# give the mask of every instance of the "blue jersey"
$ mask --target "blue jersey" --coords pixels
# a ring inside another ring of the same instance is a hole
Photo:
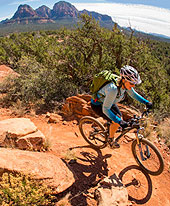
[[[99,101],[95,101],[92,99],[91,98],[91,103],[95,105],[99,105],[102,104],[102,107],[103,113],[113,121],[116,123],[120,123],[121,119],[121,118],[114,114],[111,110],[112,105],[117,103],[121,101],[124,97],[125,92],[126,92],[133,98],[140,102],[145,104],[149,102],[149,101],[144,98],[140,95],[132,88],[131,90],[123,89],[122,88],[118,89],[118,87],[112,82],[111,82],[99,90],[97,94],[98,98],[99,100],[100,98],[100,103]]]

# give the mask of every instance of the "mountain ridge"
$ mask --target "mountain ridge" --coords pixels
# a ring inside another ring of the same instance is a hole
[[[72,19],[76,22],[78,18],[78,14],[79,15],[83,13],[86,13],[94,18],[100,22],[104,23],[105,22],[110,23],[111,26],[115,25],[114,24],[111,17],[107,15],[103,15],[96,12],[91,12],[86,10],[80,11],[78,11],[76,7],[70,3],[65,1],[60,1],[56,3],[55,3],[52,9],[51,9],[45,5],[43,5],[38,8],[34,10],[32,7],[27,4],[19,5],[17,11],[16,11],[11,19],[1,20],[0,24],[6,24],[4,25],[11,24],[18,24],[41,23],[55,23],[56,20],[67,19]]]
[[[27,4],[19,5],[17,10],[11,19],[6,19],[1,21],[0,24],[0,36],[15,32],[34,31],[38,30],[42,28],[44,30],[53,30],[57,28],[65,27],[69,28],[73,28],[74,26],[78,21],[78,15],[85,13],[92,16],[95,20],[99,21],[100,25],[100,26],[104,27],[108,29],[112,29],[115,23],[110,16],[105,14],[105,15],[98,13],[94,11],[89,11],[85,9],[81,11],[78,11],[75,6],[68,2],[64,1],[59,1],[53,5],[53,8],[51,9],[45,5],[43,5],[35,9],[28,5]],[[145,32],[135,30],[135,36],[142,36],[142,37],[154,39],[159,41],[163,41],[170,42],[170,38],[166,36],[160,34],[144,33]],[[118,26],[119,28],[128,32],[128,28]]]

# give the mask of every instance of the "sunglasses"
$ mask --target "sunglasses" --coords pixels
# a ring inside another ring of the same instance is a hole
[[[130,81],[129,83],[131,86],[135,86],[135,84],[131,83]]]

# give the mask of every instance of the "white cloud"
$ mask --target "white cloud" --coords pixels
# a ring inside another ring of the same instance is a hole
[[[31,2],[36,2],[41,0],[25,0],[23,1],[15,1],[9,4],[10,5],[16,5],[25,4]]]
[[[106,14],[112,17],[113,21],[117,22],[120,26],[126,26],[126,27],[130,26],[135,29],[145,32],[150,33],[155,33],[165,35],[170,37],[170,10],[151,6],[142,5],[128,4],[106,3],[87,3],[89,4],[81,3],[75,3],[76,9],[81,10],[86,9],[90,11],[94,11],[98,12],[102,14]]]
[[[10,16],[6,16],[4,17],[0,17],[0,21],[7,19],[10,19],[12,17]]]

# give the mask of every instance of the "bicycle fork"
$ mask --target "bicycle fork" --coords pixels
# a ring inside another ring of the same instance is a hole
[[[140,153],[140,154],[142,161],[143,161],[147,160],[150,156],[150,154],[149,149],[147,145],[145,145],[146,150],[144,150],[144,154],[141,146],[141,143],[138,144],[138,145]],[[145,154],[146,157],[144,157]]]
[[[137,143],[139,150],[142,161],[143,161],[147,160],[150,156],[150,152],[148,146],[149,145],[143,145],[146,147],[144,148],[143,149],[140,141],[140,137],[141,138],[144,136],[140,134],[139,135],[139,130],[140,130],[143,128],[139,128],[141,129],[138,129],[136,135]],[[145,158],[144,156],[145,154]]]

